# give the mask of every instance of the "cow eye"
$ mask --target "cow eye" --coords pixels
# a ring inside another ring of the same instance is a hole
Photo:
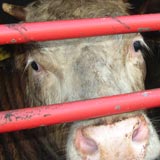
[[[35,61],[32,61],[31,64],[32,69],[36,71],[39,71],[40,69],[39,63],[38,65]]]
[[[133,45],[135,52],[137,52],[142,49],[142,45],[140,41],[135,41],[133,44]]]

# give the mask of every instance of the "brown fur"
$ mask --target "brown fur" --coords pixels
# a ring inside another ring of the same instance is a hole
[[[44,21],[48,20],[67,19],[86,18],[100,17],[109,16],[115,16],[126,15],[127,13],[128,5],[124,4],[122,0],[118,0],[118,2],[114,0],[82,0],[78,1],[74,0],[49,0],[46,2],[45,0],[41,0],[36,3],[31,4],[30,6],[26,8],[27,13],[26,20],[27,21],[31,22],[32,21]],[[36,12],[32,11],[36,10]],[[112,7],[115,6],[117,7]]]

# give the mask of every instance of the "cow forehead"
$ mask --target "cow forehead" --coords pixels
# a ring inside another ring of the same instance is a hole
[[[40,0],[26,7],[27,15],[26,20],[30,22],[37,21],[55,20],[60,19],[70,19],[89,18],[100,17],[113,16],[111,17],[118,16],[127,15],[126,9],[130,6],[121,0],[115,0],[117,1],[111,0],[79,0],[81,1],[73,0],[65,0],[67,1],[54,0],[54,2],[50,0]]]
[[[52,41],[42,42],[38,43],[38,47],[35,48],[30,54],[35,57],[48,57],[56,59],[65,60],[65,59],[69,60],[73,58],[74,56],[74,59],[82,54],[87,50],[98,54],[103,53],[105,53],[107,57],[112,57],[112,59],[116,58],[120,58],[124,55],[122,54],[126,55],[127,50],[124,51],[124,49],[128,49],[128,46],[131,44],[132,40],[135,36],[135,34],[132,34],[128,35],[119,35],[109,36],[93,37],[89,38],[73,39],[66,40]]]
[[[88,45],[94,44],[95,45],[100,43],[104,43],[108,44],[115,43],[119,43],[123,41],[128,41],[129,39],[133,39],[137,34],[131,33],[133,34],[124,34],[110,35],[98,36],[82,38],[78,38],[62,40],[58,40],[42,42],[37,43],[40,45],[38,46],[45,47],[62,47],[71,46],[80,45],[78,46],[82,45],[87,44],[85,45],[89,44]]]

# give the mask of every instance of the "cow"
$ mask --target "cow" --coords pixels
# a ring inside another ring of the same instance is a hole
[[[101,97],[134,92],[145,90],[144,84],[146,73],[146,65],[144,59],[144,55],[149,53],[149,48],[145,43],[141,35],[136,33],[124,34],[92,37],[63,40],[40,42],[25,44],[22,48],[15,56],[15,63],[17,70],[21,73],[26,95],[27,102],[30,107],[44,105],[62,103],[72,101],[83,100]],[[59,157],[48,159],[86,160],[154,160],[160,157],[160,142],[157,134],[151,122],[144,111],[135,111],[137,112],[126,113],[87,120],[48,127],[40,128],[35,134],[39,136],[45,148],[49,148],[50,153],[55,152]],[[125,3],[121,0],[82,0],[78,1],[74,0],[38,0],[21,9],[23,21],[28,22],[75,19],[105,17],[111,17],[117,22],[116,16],[128,15],[129,4]],[[11,6],[10,10],[14,11],[16,7]]]

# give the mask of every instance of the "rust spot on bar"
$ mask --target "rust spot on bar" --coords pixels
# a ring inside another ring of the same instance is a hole
[[[116,17],[112,17],[112,19],[113,19],[119,23],[125,28],[129,30],[130,28],[130,26],[129,26],[125,23],[121,21],[121,20]]]
[[[45,114],[44,117],[52,116],[51,115],[51,114]]]
[[[23,25],[25,24],[19,24],[21,23],[17,24],[6,24],[7,27],[14,30],[21,31],[27,31],[27,28]]]
[[[15,116],[11,113],[7,113],[5,116],[5,119],[11,122],[12,120],[12,118],[10,117]]]
[[[10,29],[14,30],[20,33],[20,34],[26,41],[30,41],[30,39],[26,36],[24,32],[27,32],[28,31],[24,24],[6,24],[6,26]],[[17,42],[14,38],[13,40],[12,38],[11,43],[16,43]]]
[[[17,116],[16,119],[17,122],[20,118],[20,120],[24,119],[20,116]]]
[[[151,29],[149,28],[140,28],[139,27],[138,32],[142,32],[151,31]]]
[[[16,39],[11,39],[11,43],[16,43],[17,42]]]
[[[142,92],[142,96],[147,97],[149,96],[147,92],[143,93]]]
[[[115,107],[116,110],[120,110],[121,108],[122,107],[118,105],[116,106]]]

